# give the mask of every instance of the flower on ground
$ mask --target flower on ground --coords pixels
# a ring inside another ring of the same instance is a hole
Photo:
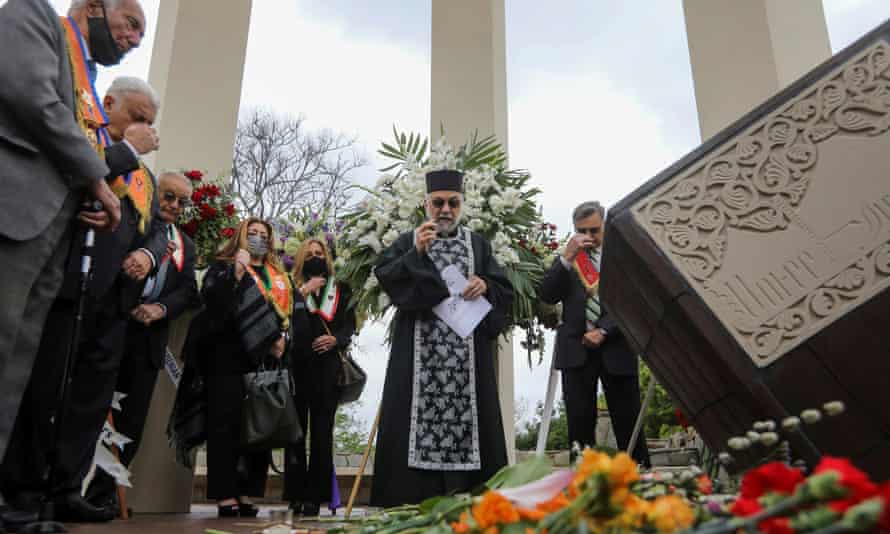
[[[649,519],[661,533],[668,533],[687,528],[692,525],[694,518],[694,514],[690,506],[681,498],[675,495],[667,495],[656,498],[652,503],[648,515]]]
[[[747,499],[756,499],[767,493],[776,493],[788,495],[792,494],[800,483],[804,480],[804,475],[800,470],[789,467],[780,462],[771,462],[748,472],[743,479],[741,485],[741,497]]]
[[[878,487],[870,480],[866,474],[854,466],[847,458],[824,456],[814,470],[814,475],[831,471],[838,473],[840,485],[847,490],[847,496],[840,500],[833,501],[830,505],[836,512],[843,513],[852,506],[878,494]]]
[[[501,524],[517,523],[520,519],[519,513],[510,501],[499,493],[495,491],[488,491],[483,496],[481,500],[472,509],[472,515],[479,527],[483,529]]]

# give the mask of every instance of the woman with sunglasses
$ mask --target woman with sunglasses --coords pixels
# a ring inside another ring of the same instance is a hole
[[[311,343],[294,345],[292,352],[294,376],[298,377],[296,404],[301,423],[310,436],[310,450],[308,464],[305,439],[288,450],[285,471],[284,498],[294,512],[308,518],[318,516],[321,503],[330,502],[332,493],[334,420],[338,403],[337,376],[340,365],[339,351],[347,351],[356,329],[355,310],[350,306],[351,294],[349,287],[336,281],[332,259],[327,244],[318,238],[304,241],[296,255],[292,275],[295,286],[304,299],[309,316],[308,332]]]
[[[207,417],[207,497],[217,501],[219,517],[256,517],[258,510],[248,499],[264,495],[270,451],[250,452],[241,449],[240,442],[242,400],[244,396],[243,375],[256,370],[260,362],[273,362],[284,357],[290,335],[293,295],[290,279],[272,247],[274,236],[272,226],[259,218],[248,218],[239,225],[235,234],[222,248],[204,278],[202,293],[206,306],[203,324],[210,325],[209,331],[202,334],[203,372],[206,380],[208,412]],[[274,315],[278,329],[270,327],[271,321],[264,322],[257,319]]]

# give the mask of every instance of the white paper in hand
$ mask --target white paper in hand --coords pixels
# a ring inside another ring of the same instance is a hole
[[[460,295],[469,282],[455,265],[451,265],[442,270],[441,275],[451,296],[434,307],[433,312],[463,339],[469,337],[478,325],[491,310],[492,306],[488,300],[481,296],[474,300],[466,300]]]

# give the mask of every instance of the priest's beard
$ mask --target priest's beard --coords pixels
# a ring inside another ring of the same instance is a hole
[[[457,229],[462,219],[462,215],[460,214],[449,217],[439,217],[433,218],[428,212],[428,216],[437,226],[437,233],[440,237],[452,235]]]

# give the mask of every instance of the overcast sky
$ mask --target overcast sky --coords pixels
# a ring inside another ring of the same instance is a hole
[[[557,2],[506,0],[510,160],[513,167],[530,169],[541,189],[545,216],[566,232],[571,210],[582,196],[611,205],[700,143],[681,0],[561,0]],[[360,148],[373,164],[360,177],[370,182],[381,163],[374,154],[380,141],[389,139],[392,124],[406,131],[427,131],[430,111],[430,1],[410,0],[254,0],[242,98],[242,110],[259,106],[308,118],[308,125],[356,135]],[[890,17],[888,0],[823,0],[832,48],[835,52]],[[387,354],[382,345],[383,327],[365,328],[358,341],[358,359],[370,372],[361,415],[370,424],[380,398]],[[115,75],[126,74],[147,77],[159,0],[144,0],[149,29],[143,45],[119,67],[101,72],[98,87],[101,94]],[[516,396],[532,406],[544,396],[550,359],[530,370],[518,342],[516,348]],[[67,0],[51,0],[60,11],[68,7]]]

